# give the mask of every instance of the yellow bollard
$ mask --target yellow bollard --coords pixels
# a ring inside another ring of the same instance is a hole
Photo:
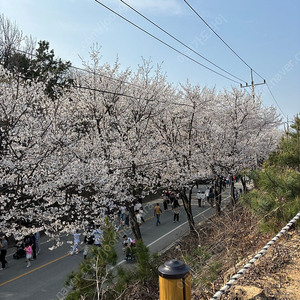
[[[191,284],[190,267],[186,265],[182,262],[177,260],[173,260],[166,262],[158,268],[159,274],[159,288],[160,300],[191,300]]]

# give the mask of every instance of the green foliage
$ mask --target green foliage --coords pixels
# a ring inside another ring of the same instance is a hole
[[[257,187],[258,186],[259,176],[259,171],[257,170],[253,170],[247,174],[249,178],[249,179],[253,181],[254,187]]]
[[[117,277],[118,279],[116,284],[115,284],[114,288],[118,295],[119,294],[123,292],[134,280],[138,280],[138,279],[134,270],[127,269],[120,267],[122,268],[118,268],[117,273]]]
[[[286,137],[283,137],[279,145],[278,151],[274,152],[265,163],[262,170],[259,172],[252,173],[249,177],[255,180],[257,189],[243,196],[240,202],[248,207],[261,218],[261,231],[272,231],[276,232],[279,230],[300,211],[299,197],[300,193],[299,153],[299,119],[297,116],[293,125],[291,127],[295,129],[287,132]]]
[[[134,285],[137,281],[139,284],[147,282],[148,283],[157,284],[158,278],[158,268],[161,263],[158,254],[155,253],[151,255],[148,247],[144,245],[143,241],[138,241],[136,245],[137,264],[134,268],[130,270],[123,268],[118,268],[118,280],[114,288],[119,294],[130,285]]]
[[[69,69],[72,66],[70,61],[63,62],[60,58],[55,58],[54,49],[50,50],[49,42],[45,41],[41,41],[37,44],[39,45],[34,56],[29,58],[26,54],[17,52],[10,53],[9,64],[5,67],[12,72],[17,72],[19,75],[21,77],[28,80],[34,80],[44,82],[46,86],[45,92],[51,99],[56,99],[61,92],[61,90],[70,87],[74,81],[70,78]]]
[[[221,262],[217,261],[215,261],[201,267],[197,267],[196,272],[198,274],[196,277],[195,273],[192,277],[192,281],[196,286],[200,284],[206,284],[209,282],[213,282],[217,277],[218,273],[219,273],[222,266]]]
[[[191,269],[192,277],[191,275],[192,285],[197,286],[208,283],[207,282],[211,282],[215,279],[222,265],[218,262],[214,262],[208,263],[208,261],[211,256],[210,252],[204,247],[198,245],[195,247],[191,247],[189,250],[182,254],[182,258],[179,260],[183,260],[185,264],[187,264]]]
[[[192,249],[192,255],[197,257],[202,262],[204,262],[209,259],[211,255],[210,254],[205,247],[201,247],[199,244],[195,249]]]
[[[262,217],[269,213],[275,207],[276,203],[273,197],[267,193],[262,193],[258,190],[254,190],[249,193],[246,194],[245,193],[239,202],[245,205],[253,212],[261,216]]]
[[[211,282],[212,282],[216,279],[222,265],[220,262],[216,261],[209,265],[209,270],[207,280]]]
[[[72,80],[69,75],[69,69],[72,63],[68,61],[64,62],[60,59],[55,58],[54,49],[50,50],[49,42],[45,41],[40,41],[38,44],[39,46],[36,51],[36,58],[32,60],[32,67],[30,73],[26,75],[28,75],[31,77],[36,78],[40,81],[46,81],[46,92],[52,99],[56,98],[61,89],[68,87],[72,84]]]
[[[95,246],[92,248],[91,255],[80,264],[78,271],[71,273],[68,277],[66,284],[71,290],[69,294],[67,295],[66,300],[75,300],[83,298],[87,300],[94,299],[94,295],[97,294],[97,283],[101,293],[105,294],[107,292],[102,287],[113,282],[114,278],[112,271],[109,271],[108,266],[110,264],[114,265],[116,263],[117,255],[115,250],[116,234],[113,229],[113,226],[107,217],[103,228],[103,234],[102,247]]]
[[[290,127],[286,132],[285,136],[283,136],[279,146],[279,151],[270,156],[269,162],[274,165],[279,166],[286,168],[290,168],[295,170],[300,171],[300,149],[299,138],[300,130],[299,125],[300,127],[300,120],[298,114],[294,120]]]

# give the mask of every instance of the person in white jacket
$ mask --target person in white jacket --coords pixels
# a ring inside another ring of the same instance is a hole
[[[94,229],[93,231],[94,239],[94,245],[99,246],[97,247],[101,247],[102,244],[103,234],[102,230],[99,227],[98,229]]]
[[[79,231],[79,229],[76,229],[76,232],[73,234],[74,238],[73,246],[71,254],[72,255],[74,254],[77,249],[79,251],[75,253],[81,252],[80,238],[81,234]]]

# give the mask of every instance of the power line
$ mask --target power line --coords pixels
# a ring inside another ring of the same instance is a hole
[[[126,81],[108,76],[91,70],[85,69],[71,65],[69,68],[73,68],[73,69],[82,71],[95,75],[119,82],[127,84],[131,86],[136,87],[143,90],[145,88],[144,87],[137,85],[131,83]],[[139,99],[138,97],[131,96],[129,95],[112,92],[104,90],[95,89],[82,86],[78,86],[72,85],[74,87],[83,89],[87,89],[104,93],[110,94],[114,94],[130,98]],[[18,49],[14,49],[15,51],[28,55],[37,57],[37,55],[24,51]],[[180,103],[168,102],[172,104],[180,106],[188,106],[192,107],[191,105]],[[153,100],[145,98],[139,98],[148,101],[153,101]],[[159,101],[160,103],[164,103],[163,101]],[[20,76],[24,79],[26,79],[27,78]]]
[[[264,82],[259,84],[254,84],[252,78],[251,85],[253,90],[254,85],[266,84],[271,95],[274,101],[279,109],[283,115],[284,117],[285,115],[279,105],[269,87],[265,79],[260,75],[248,64],[230,47],[213,29],[196,11],[186,0],[183,1],[190,7],[190,8],[206,25],[227,47],[243,62],[246,66],[250,68],[252,75],[252,71],[260,77]],[[247,84],[243,87],[245,87],[251,86]],[[242,87],[244,86],[240,86]]]
[[[283,115],[285,118],[286,116],[280,107],[273,94],[267,82],[266,84],[270,94],[272,97],[277,106]]]
[[[82,86],[79,86],[73,85],[71,86],[79,89],[81,89],[95,91],[102,92],[100,93],[107,94],[112,94],[118,96],[123,96],[129,98],[138,99],[138,98],[133,96],[121,93],[108,91],[106,90],[102,90],[94,88]],[[152,101],[149,99],[145,99],[144,97],[144,100]]]
[[[141,167],[151,165],[162,163],[174,160],[176,160],[180,157],[176,157],[168,159],[154,161],[152,162],[146,162],[142,164],[134,164],[135,167]],[[118,171],[119,170],[126,169],[130,169],[134,166],[124,166],[126,167],[122,167],[118,168]],[[117,169],[113,169],[113,170],[117,170]]]
[[[121,96],[134,99],[142,99],[140,98],[125,94],[103,90],[98,89],[89,87],[72,85],[73,87],[81,89],[96,91],[100,92],[104,94],[111,94],[119,96]],[[141,89],[143,89],[143,88],[137,85],[111,77],[104,75],[100,73],[77,67],[73,66],[69,67],[75,69],[82,71],[95,75],[102,76],[102,77],[121,82],[121,83],[125,83],[131,86],[137,87]],[[274,101],[284,117],[286,117],[275,98],[269,87],[267,83],[266,82],[269,91]],[[27,55],[34,56],[36,57],[36,55],[28,52],[17,49],[13,49],[16,51]],[[183,103],[168,102],[171,104],[181,106],[188,106],[192,107],[193,106]],[[153,100],[145,98],[143,98],[144,100],[149,101],[153,101]],[[24,79],[28,79],[28,78],[21,76],[20,77]],[[157,101],[163,103],[165,103],[162,101]],[[245,90],[248,92],[246,89]]]
[[[154,101],[154,100],[146,98],[137,97],[121,93],[113,92],[105,90],[102,90],[94,88],[89,87],[81,86],[72,85],[72,87],[76,87],[75,88],[88,90],[95,91],[105,94],[109,94],[126,97],[127,98],[138,99],[142,99],[148,101]],[[193,107],[193,106],[188,104],[182,103],[168,102],[170,104],[181,106]],[[159,101],[156,102],[162,103],[166,103],[166,102],[157,100]]]
[[[71,85],[75,88],[88,90],[100,92],[104,94],[109,94],[126,97],[127,98],[138,99],[142,99],[140,98],[125,94],[121,93],[113,92],[106,90],[102,90],[90,87]],[[73,66],[70,66],[70,67],[93,74],[94,74],[107,78],[118,81],[134,86],[141,88],[143,88],[132,84],[131,83],[120,80],[98,73],[81,68]],[[274,96],[268,84],[266,83],[267,86],[270,94],[271,95],[279,110],[280,110],[284,117],[286,117],[286,116],[279,105]],[[181,106],[187,106],[191,107],[193,106],[183,103],[168,102],[171,104]],[[29,54],[28,52],[27,52],[20,50],[15,49],[15,50],[25,54]],[[144,100],[149,101],[153,101],[155,100],[144,98],[142,98]],[[23,76],[19,76],[24,79],[29,79]],[[244,86],[245,91],[250,95],[248,91],[247,91]],[[30,54],[31,55],[36,56],[35,54]],[[157,101],[163,103],[165,103],[162,101]]]
[[[185,0],[184,1],[190,8],[208,27],[226,46],[243,62],[246,66],[253,70],[253,72],[257,74],[260,78],[264,80],[265,79],[261,76],[248,65],[233,49],[217,34],[207,22],[203,19],[189,3]]]
[[[127,84],[138,88],[143,89],[143,87],[139,86],[123,80],[115,78],[105,75],[104,75],[100,73],[85,69],[73,66],[71,66],[69,67],[77,70],[84,71],[91,74],[100,76],[111,80],[118,81],[118,82]]]
[[[68,67],[70,68],[86,72],[94,75],[98,75],[98,76],[106,78],[112,80],[127,84],[131,85],[132,86],[139,87],[137,88],[143,89],[143,87],[138,86],[120,79],[118,79],[102,74],[101,73],[86,69],[80,68],[81,67],[76,67],[71,65],[71,66]],[[18,49],[14,49],[15,51],[28,55],[37,57],[37,55],[24,51]]]
[[[104,94],[111,94],[119,96],[121,96],[134,99],[142,99],[148,101],[154,101],[154,100],[146,98],[136,97],[129,95],[121,93],[113,92],[106,90],[102,90],[94,88],[83,86],[77,86],[73,84],[72,83],[72,87],[82,89],[96,91],[100,92]],[[73,66],[69,66],[69,68],[73,68],[79,70],[95,75],[98,75],[102,77],[117,81],[121,83],[125,83],[129,85],[134,87],[138,87],[140,89],[144,89],[143,87],[118,79],[104,75],[100,73],[81,68]],[[193,107],[194,106],[187,104],[183,103],[167,102],[170,104],[181,106]],[[33,56],[37,55],[33,54],[20,50],[16,49],[14,50],[17,51],[21,53]],[[27,77],[18,75],[22,78],[24,79],[28,79]],[[166,103],[163,101],[158,101],[158,102],[162,103]],[[56,85],[58,84],[53,84]]]
[[[118,13],[97,0],[94,1],[96,2],[110,11],[118,16],[124,20],[137,28],[150,36],[163,44],[168,47],[185,57],[192,61],[216,74],[225,78],[236,83],[240,84],[240,82],[238,82],[206,66],[202,64],[196,60],[192,58],[163,41],[147,31],[129,20]]]
[[[182,42],[178,39],[165,30],[155,23],[138,11],[124,1],[123,0],[119,0],[131,9],[149,22],[162,31],[175,40],[179,43],[184,46],[197,55],[213,65],[214,66],[231,76],[237,79],[246,83],[246,81],[237,77],[234,75],[228,72],[211,61],[203,56],[193,49],[187,45]]]

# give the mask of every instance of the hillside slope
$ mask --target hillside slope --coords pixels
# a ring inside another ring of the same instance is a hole
[[[175,246],[163,255],[163,260],[176,259],[183,261],[191,267],[192,279],[192,299],[210,299],[224,284],[265,246],[276,234],[262,234],[259,229],[259,220],[243,207],[227,208],[221,217],[214,217],[198,225],[199,236],[195,237],[188,236],[183,239]],[[253,267],[249,269],[221,299],[265,299],[280,299],[291,300],[300,299],[300,230],[292,229],[270,247],[266,254],[257,261]]]

